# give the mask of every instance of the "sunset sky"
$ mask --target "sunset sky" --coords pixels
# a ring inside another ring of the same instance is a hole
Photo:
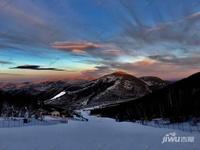
[[[173,80],[180,79],[199,71],[200,69],[200,0],[103,0],[0,0],[0,81],[27,81],[67,79],[86,79],[95,78],[119,70],[128,72],[136,76],[158,76],[164,79]]]

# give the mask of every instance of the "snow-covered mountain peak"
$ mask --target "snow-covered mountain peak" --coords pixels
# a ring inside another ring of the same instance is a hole
[[[116,71],[116,72],[109,74],[103,76],[95,80],[97,81],[101,80],[105,82],[111,82],[119,80],[126,80],[124,79],[129,80],[135,79],[138,80],[135,76],[132,75],[122,71]]]
[[[117,71],[115,72],[107,75],[105,76],[109,76],[122,77],[134,77],[134,76],[125,72],[121,71]]]

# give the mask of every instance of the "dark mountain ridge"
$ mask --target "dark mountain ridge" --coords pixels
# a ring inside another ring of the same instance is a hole
[[[3,104],[10,105],[17,107],[31,107],[36,108],[40,107],[40,104],[42,104],[44,99],[46,99],[50,98],[56,94],[56,93],[61,91],[65,88],[69,87],[72,83],[73,84],[75,85],[74,81],[73,83],[64,81],[48,81],[50,82],[32,83],[15,83],[17,84],[9,83],[5,83],[1,84],[0,93],[0,105],[2,106]]]
[[[91,114],[100,114],[101,116],[105,116],[114,118],[122,120],[128,120],[143,119],[147,119],[151,120],[151,119],[160,117],[165,118],[169,118],[174,121],[186,119],[190,117],[200,117],[200,110],[199,112],[200,106],[200,73],[196,73],[187,78],[181,80],[167,86],[143,97],[138,99],[127,102],[123,102],[115,105],[93,110]]]
[[[168,81],[163,80],[160,78],[153,76],[145,76],[138,78],[140,79],[146,83],[150,88],[152,91],[160,89],[168,85],[169,84],[171,83]]]

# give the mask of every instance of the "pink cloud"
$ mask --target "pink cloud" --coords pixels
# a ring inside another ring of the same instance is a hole
[[[105,50],[101,53],[113,56],[119,56],[127,54],[124,52],[124,51],[116,49],[107,49],[109,50]]]
[[[55,42],[50,46],[56,49],[62,50],[64,51],[68,51],[78,54],[83,54],[87,53],[88,50],[93,49],[101,48],[102,47],[101,45],[90,42]]]

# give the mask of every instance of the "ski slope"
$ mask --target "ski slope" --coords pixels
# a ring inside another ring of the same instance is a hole
[[[135,123],[122,122],[120,123],[108,118],[100,118],[88,116],[87,113],[82,114],[90,120],[87,122],[75,121],[71,121],[67,124],[59,124],[48,126],[33,126],[17,128],[0,128],[0,150],[161,150],[188,150],[190,149],[195,150],[199,150],[200,144],[200,137],[199,133],[194,133],[184,132],[176,130],[156,128],[147,126],[143,126]],[[164,136],[171,132],[176,132],[177,135],[182,136],[194,136],[195,138],[194,143],[161,143]]]

